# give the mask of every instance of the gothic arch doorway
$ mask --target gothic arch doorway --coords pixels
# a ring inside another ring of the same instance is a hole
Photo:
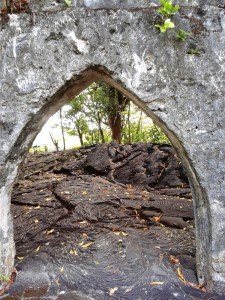
[[[66,103],[73,97],[78,94],[92,83],[92,82],[102,80],[114,87],[130,99],[144,111],[148,116],[152,118],[157,125],[160,126],[167,135],[179,156],[186,170],[190,182],[194,200],[194,205],[196,222],[197,242],[197,269],[200,282],[206,282],[207,280],[208,273],[205,268],[208,268],[209,253],[207,251],[207,245],[209,242],[210,237],[209,226],[205,226],[208,222],[208,212],[204,210],[205,216],[202,215],[202,203],[208,200],[201,187],[195,170],[183,146],[177,137],[158,116],[149,109],[148,106],[127,89],[123,87],[123,84],[117,82],[110,77],[105,70],[100,67],[98,67],[93,69],[93,68],[87,70],[74,79],[67,81],[63,87],[42,107],[31,117],[29,122],[24,127],[8,158],[9,161],[17,160],[18,162],[22,159],[24,152],[28,149],[39,131],[49,117]],[[204,223],[202,221],[204,217]]]

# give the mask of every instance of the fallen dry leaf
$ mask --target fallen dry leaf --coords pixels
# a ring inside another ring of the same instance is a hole
[[[90,242],[88,243],[83,245],[82,243],[81,247],[83,248],[87,248],[95,242]]]
[[[175,264],[179,264],[180,263],[178,258],[175,256],[171,255],[170,254],[169,259],[171,262],[171,263]]]
[[[70,254],[77,256],[78,255],[76,250],[72,249],[70,250]]]
[[[118,287],[114,287],[114,288],[109,289],[109,295],[112,296],[118,289]]]
[[[115,231],[119,231],[119,229],[117,228],[112,228],[113,233]]]
[[[36,252],[38,252],[40,248],[40,247],[39,245],[35,251]]]
[[[187,284],[192,287],[196,289],[198,289],[204,292],[208,292],[207,291],[203,285],[196,284],[188,282]]]
[[[26,257],[21,257],[17,256],[16,258],[20,260],[22,260]]]
[[[52,230],[47,231],[47,235],[48,235],[54,232],[54,229],[50,229]]]
[[[149,192],[147,191],[143,191],[142,194],[143,197],[148,197],[149,196]]]
[[[63,265],[60,269],[60,272],[64,272],[64,266]]]
[[[189,283],[185,280],[184,276],[181,271],[179,267],[177,269],[177,273],[179,277],[180,280],[185,284]]]
[[[48,197],[44,200],[47,201],[53,200],[52,199],[52,197]]]
[[[119,236],[120,234],[120,232],[113,232],[115,236],[116,235]]]
[[[132,288],[129,288],[125,290],[125,293],[130,293],[128,292],[132,291]]]
[[[196,289],[198,289],[204,292],[206,292],[206,290],[204,286],[202,285],[197,284],[189,282],[185,279],[183,274],[182,274],[180,269],[178,266],[177,270],[176,270],[180,280],[185,284],[192,287]]]
[[[162,217],[162,215],[158,216],[153,217],[153,220],[156,222],[160,222],[160,221]]]
[[[114,231],[113,233],[118,236],[120,235],[127,236],[129,235],[122,231]]]
[[[54,282],[58,285],[56,286],[60,286],[59,279],[57,278],[55,280],[54,278]]]
[[[150,282],[151,285],[160,285],[164,284],[164,282],[160,282],[156,281],[154,282]]]

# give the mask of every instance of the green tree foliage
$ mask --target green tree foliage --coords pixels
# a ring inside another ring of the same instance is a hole
[[[101,142],[107,141],[106,139],[104,127],[108,126],[111,130],[112,138],[120,143],[122,142],[123,117],[123,113],[129,101],[119,92],[113,88],[104,83],[94,83],[85,91],[77,97],[70,102],[70,108],[66,117],[73,118],[77,133],[78,132],[78,128],[74,119],[82,118],[83,122],[82,123],[84,126],[84,120],[89,123],[90,126],[93,130],[97,126],[99,136]],[[96,139],[96,134],[93,133],[93,139]]]
[[[85,103],[86,97],[85,99],[85,94],[80,94],[80,95],[75,98],[77,99],[72,100],[69,105],[70,107],[65,116],[68,120],[67,124],[64,126],[67,131],[70,135],[78,136],[80,141],[81,146],[84,146],[84,135],[88,133],[89,128],[86,120],[85,109]]]
[[[159,128],[152,124],[152,120],[148,117],[118,91],[104,83],[95,83],[87,89],[69,103],[69,108],[64,117],[67,121],[65,127],[68,133],[79,137],[81,146],[98,143],[109,142],[112,140],[116,140],[120,143],[145,142],[160,143],[170,143],[167,138]]]
[[[154,125],[152,126],[150,126],[147,132],[147,133],[150,138],[150,142],[158,144],[170,144],[170,142],[166,135],[164,134],[160,128]]]

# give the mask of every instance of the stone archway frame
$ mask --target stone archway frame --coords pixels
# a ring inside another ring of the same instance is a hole
[[[206,199],[203,191],[198,182],[197,174],[191,165],[184,148],[174,133],[169,130],[164,122],[157,117],[143,102],[125,88],[119,83],[113,80],[105,69],[97,65],[95,68],[91,68],[83,72],[70,81],[58,91],[46,105],[42,107],[26,125],[21,132],[11,152],[8,157],[9,161],[15,160],[15,158],[19,158],[19,163],[23,158],[20,152],[20,157],[18,157],[19,149],[24,149],[24,152],[29,149],[34,139],[48,119],[71,99],[73,98],[89,86],[96,81],[103,81],[117,89],[131,100],[153,120],[155,124],[161,128],[167,135],[176,151],[181,159],[183,165],[187,172],[193,194],[195,213],[195,219],[196,217],[196,209],[198,214],[200,214],[196,207],[196,202],[201,206],[200,202]],[[196,252],[197,258],[197,264],[199,279],[205,278],[204,274],[205,270],[202,265],[202,257],[204,257],[204,246],[200,242],[199,246],[197,242],[197,250],[200,249],[200,253]],[[209,232],[204,229],[199,226],[198,222],[196,221],[197,233],[199,229],[202,243],[203,237],[207,240],[207,236],[209,236]],[[204,228],[206,219],[204,217]],[[201,216],[198,217],[201,221]],[[207,225],[206,228],[210,228]]]
[[[4,51],[0,53],[0,61],[3,71],[0,75],[0,99],[1,103],[0,120],[0,141],[3,146],[0,150],[0,199],[1,203],[0,218],[0,273],[9,274],[12,269],[14,252],[12,225],[10,214],[10,193],[18,166],[24,154],[47,119],[65,103],[96,80],[104,80],[118,89],[143,109],[168,136],[181,159],[189,178],[194,198],[196,229],[197,268],[199,281],[215,291],[225,292],[225,246],[224,197],[225,186],[223,166],[221,162],[225,156],[225,148],[221,140],[225,133],[224,113],[225,108],[223,96],[225,92],[224,74],[225,58],[223,54],[225,23],[224,10],[213,6],[204,6],[204,16],[199,17],[196,7],[186,7],[179,21],[184,23],[198,35],[194,41],[201,51],[199,56],[189,55],[187,51],[191,45],[179,43],[171,37],[167,38],[159,33],[154,26],[155,10],[78,10],[69,10],[50,13],[47,18],[43,12],[36,16],[36,24],[31,24],[30,16],[22,15],[11,21],[8,26],[3,26],[0,32],[0,43]]]

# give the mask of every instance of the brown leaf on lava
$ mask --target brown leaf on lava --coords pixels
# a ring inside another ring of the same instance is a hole
[[[64,271],[64,267],[63,265],[60,269],[59,267],[60,272],[63,273]]]
[[[115,288],[110,288],[109,291],[109,295],[112,296],[118,289],[118,287],[113,287]]]
[[[16,256],[17,259],[22,260],[26,257],[24,257]]]
[[[163,285],[164,283],[165,282],[160,282],[154,281],[156,282],[150,282],[151,285]]]
[[[162,217],[162,215],[157,216],[153,217],[153,220],[156,222],[160,222],[160,221]]]
[[[170,255],[169,258],[170,262],[174,264],[180,264],[179,260],[176,256]]]
[[[54,229],[50,229],[52,230],[47,231],[47,235],[49,235],[54,232]]]
[[[122,231],[114,231],[113,233],[118,236],[120,235],[124,236],[128,236],[128,234]]]
[[[35,251],[36,252],[38,252],[40,250],[40,246],[38,246]]]
[[[79,246],[80,246],[85,249],[92,245],[93,243],[94,245],[94,242],[90,242],[86,244],[83,243],[85,242],[81,242],[80,244],[79,242]]]
[[[179,278],[184,284],[188,284],[189,283],[185,280],[184,276],[181,271],[179,267],[177,269],[177,273],[179,277]]]
[[[76,250],[72,249],[70,251],[71,256],[72,255],[78,256],[76,255],[78,255]]]
[[[180,280],[185,284],[192,287],[196,289],[198,289],[204,292],[207,292],[204,286],[202,285],[197,284],[189,282],[186,280],[179,267],[178,266],[177,270],[176,270]]]
[[[188,283],[188,285],[196,289],[198,289],[204,292],[207,292],[206,288],[202,285],[192,283]]]

